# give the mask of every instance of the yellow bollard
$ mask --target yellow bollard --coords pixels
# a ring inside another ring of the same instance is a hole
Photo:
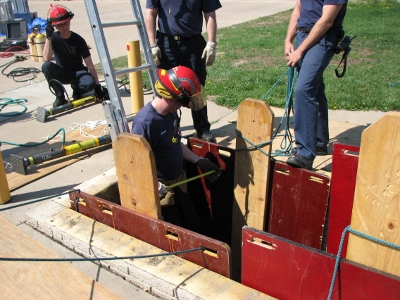
[[[1,163],[0,170],[0,204],[4,204],[10,201],[11,199],[11,197],[7,179],[6,176],[3,161],[1,152],[1,148],[0,150],[0,165]],[[1,143],[0,145],[1,147]]]
[[[135,115],[144,105],[143,87],[142,78],[142,71],[138,71],[129,73],[130,84],[130,88],[132,104],[132,111]],[[139,41],[129,41],[127,44],[128,67],[131,68],[137,67],[141,65],[140,52],[140,46]]]

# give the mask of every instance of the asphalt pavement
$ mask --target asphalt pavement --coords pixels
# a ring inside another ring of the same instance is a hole
[[[54,134],[62,127],[67,131],[77,130],[83,126],[105,126],[101,121],[105,119],[101,104],[89,105],[52,118],[43,123],[36,120],[37,107],[49,108],[54,100],[54,96],[49,89],[42,73],[38,73],[27,81],[18,82],[7,76],[0,76],[0,97],[4,99],[27,99],[25,113],[7,117],[3,114],[24,110],[23,106],[6,106],[0,113],[0,140],[20,144],[31,142],[39,142]],[[0,206],[0,216],[6,219],[38,241],[62,257],[75,257],[75,254],[33,229],[25,223],[26,213],[42,204],[44,199],[64,192],[114,167],[114,160],[112,150],[108,149],[67,166],[21,187],[11,191],[12,201]],[[270,1],[264,0],[243,1],[235,0],[221,0],[222,8],[217,11],[218,27],[226,27],[293,8],[295,0]],[[126,299],[152,299],[152,296],[115,275],[92,263],[72,263],[77,267],[115,293]],[[81,34],[92,48],[92,56],[94,63],[99,63],[99,59],[83,0],[52,2],[67,6],[75,15],[71,23],[71,29]],[[132,20],[130,1],[124,0],[96,0],[102,21],[109,22]],[[132,40],[138,40],[137,29],[129,26],[125,28],[110,28],[105,32],[111,58],[126,55],[126,42]],[[218,140],[225,139],[226,128],[234,128],[232,121],[235,117],[236,111],[218,105],[209,101],[209,119],[212,124],[212,131],[216,133]],[[341,122],[367,126],[382,116],[382,112],[358,112],[330,111],[330,118]],[[10,155],[21,150],[19,146],[3,143],[1,147],[6,173],[11,174]],[[39,17],[46,18],[50,1],[29,1],[30,12],[36,11]],[[10,65],[4,72],[8,72],[16,68],[41,68],[41,62],[35,62],[30,59]],[[181,123],[183,135],[194,133],[190,113],[184,110]],[[128,118],[133,116],[132,103],[129,94],[122,92],[122,101]],[[14,57],[0,58],[1,66],[12,61]],[[152,95],[145,95],[145,103],[151,100]],[[28,55],[28,52],[16,52],[15,55]],[[143,9],[145,1],[141,1]],[[70,95],[70,88],[66,87]]]

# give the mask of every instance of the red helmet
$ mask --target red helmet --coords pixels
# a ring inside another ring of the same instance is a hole
[[[158,69],[158,75],[159,79],[162,84],[173,96],[178,97],[190,97],[200,92],[202,87],[197,76],[190,68],[183,66],[178,66],[168,70]]]
[[[69,9],[64,6],[60,5],[56,5],[51,7],[48,14],[48,19],[47,21],[53,25],[56,25],[72,19],[74,15]]]
[[[168,70],[158,69],[158,74],[159,80],[161,84],[173,97],[177,98],[180,103],[184,106],[192,109],[197,111],[202,108],[206,105],[206,97],[202,85],[201,85],[197,76],[190,68],[183,66],[178,66]]]

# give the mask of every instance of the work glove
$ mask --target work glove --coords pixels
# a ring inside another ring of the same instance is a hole
[[[52,38],[52,34],[53,34],[55,30],[53,26],[49,23],[46,26],[45,30],[46,32],[46,37],[47,39],[51,39]]]
[[[158,45],[157,44],[153,44],[152,46],[151,44],[151,49],[155,64],[156,64],[156,66],[160,65],[162,56],[161,53],[161,51]]]
[[[221,174],[223,170],[218,166],[211,162],[206,158],[200,158],[196,164],[198,164],[197,165],[203,173],[204,173],[215,170],[214,171],[216,172],[209,174],[211,175],[207,175],[206,178],[209,182],[214,182],[218,179]]]
[[[104,100],[104,92],[102,87],[101,84],[97,84],[95,87],[95,95],[97,99],[96,100],[96,101],[100,101]]]
[[[214,63],[216,55],[216,49],[217,43],[215,42],[207,42],[207,44],[203,51],[202,56],[201,58],[204,59],[205,57],[206,61],[206,66],[210,66]]]

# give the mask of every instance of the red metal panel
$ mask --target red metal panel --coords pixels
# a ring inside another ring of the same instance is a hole
[[[242,284],[282,300],[289,299],[314,300],[327,299],[334,269],[335,261],[335,256],[282,238],[277,236],[244,226],[242,244]],[[343,259],[340,263],[338,275],[331,299],[349,300],[368,299],[399,299],[400,291],[400,277],[395,276],[370,268],[360,266]]]
[[[78,211],[81,213],[102,223],[168,252],[172,252],[192,249],[205,246],[206,250],[185,253],[178,256],[226,277],[230,278],[231,274],[231,255],[229,246],[224,243],[161,220],[155,219],[91,195],[81,192],[71,192],[70,195],[72,209],[76,210],[76,203],[78,203]],[[75,201],[79,198],[79,202]]]
[[[329,192],[330,180],[327,176],[311,171],[303,169],[293,168],[282,162],[275,162],[272,180],[272,189],[269,225],[267,231],[271,233],[303,244],[314,248],[321,249],[322,239],[325,223]]]
[[[343,230],[350,224],[354,197],[358,162],[359,147],[335,143],[333,146],[332,167],[331,188],[330,194],[329,215],[328,237],[327,246],[327,252],[334,254],[337,254]],[[347,234],[340,257],[345,257],[347,248],[348,235]]]

